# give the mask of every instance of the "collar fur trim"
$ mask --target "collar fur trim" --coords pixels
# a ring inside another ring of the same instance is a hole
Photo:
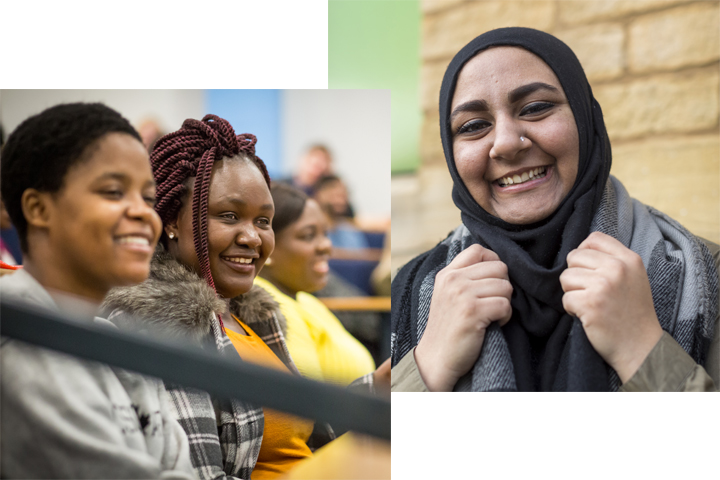
[[[103,302],[101,312],[109,318],[113,317],[121,311],[123,315],[144,319],[147,324],[171,336],[186,337],[198,340],[210,334],[213,315],[224,311],[225,307],[224,303],[202,278],[177,261],[159,244],[152,259],[150,276],[144,283],[135,286],[114,288],[110,291]],[[250,291],[230,300],[230,311],[253,329],[256,326],[277,320],[283,333],[287,332],[286,320],[280,312],[278,304],[264,289],[254,286]]]

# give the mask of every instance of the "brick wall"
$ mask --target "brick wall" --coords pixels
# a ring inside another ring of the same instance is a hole
[[[441,149],[437,109],[438,93],[444,70],[455,53],[471,39],[487,30],[508,26],[526,26],[543,30],[565,41],[580,59],[604,114],[613,149],[613,174],[624,183],[631,195],[677,219],[693,232],[720,243],[720,154],[719,115],[720,1],[641,0],[629,1],[501,1],[423,0],[421,90],[423,121],[420,146],[422,166],[413,180],[405,179],[405,196],[393,196],[393,223],[400,223],[393,233],[393,256],[397,255],[396,268],[414,255],[432,246],[460,221],[450,197],[451,184]],[[405,213],[414,220],[411,228],[401,231]]]

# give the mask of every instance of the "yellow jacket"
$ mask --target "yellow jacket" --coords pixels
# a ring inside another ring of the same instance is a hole
[[[345,387],[359,377],[374,371],[375,365],[371,355],[365,347],[346,330],[334,314],[321,302],[310,293],[298,292],[296,300],[286,295],[265,279],[256,276],[255,284],[266,290],[278,303],[281,311],[287,321],[287,333],[286,342],[292,358],[302,375],[312,379],[334,383]]]

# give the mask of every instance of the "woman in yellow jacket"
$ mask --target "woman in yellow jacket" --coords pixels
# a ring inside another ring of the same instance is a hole
[[[276,241],[275,249],[255,283],[269,292],[279,304],[288,324],[287,345],[292,357],[301,373],[307,377],[340,385],[347,385],[357,378],[373,371],[375,366],[371,355],[365,347],[346,330],[334,314],[311,294],[327,285],[329,268],[328,263],[332,246],[327,234],[328,224],[325,216],[317,202],[295,188],[285,184],[274,184],[271,189],[276,211],[273,223]]]

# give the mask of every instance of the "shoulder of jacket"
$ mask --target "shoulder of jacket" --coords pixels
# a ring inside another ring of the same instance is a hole
[[[720,245],[713,242],[705,239],[701,237],[696,237],[707,246],[714,260],[716,266],[720,273]]]
[[[469,230],[462,224],[450,232],[449,232],[446,238],[439,242],[432,248],[418,255],[402,266],[400,270],[412,269],[414,265],[421,263],[438,254],[445,255],[449,246],[455,242],[463,242],[466,237],[470,235]]]
[[[257,285],[253,285],[250,291],[244,294],[234,298],[230,302],[230,308],[231,312],[252,328],[262,325],[277,321],[281,330],[285,334],[287,331],[287,323],[285,318],[281,312],[278,304],[269,292]]]
[[[204,280],[178,262],[159,245],[151,262],[151,270],[149,278],[144,282],[135,286],[114,288],[107,295],[101,306],[101,313],[111,319],[119,314],[135,318],[150,326],[173,336],[180,336],[194,338],[201,338],[210,332],[213,314],[224,310],[224,303],[207,284]]]

